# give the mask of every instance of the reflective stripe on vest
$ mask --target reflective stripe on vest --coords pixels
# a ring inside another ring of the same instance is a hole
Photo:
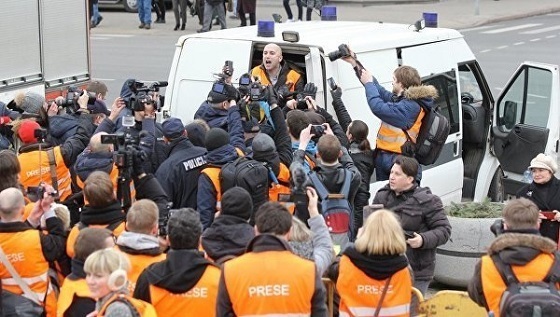
[[[117,300],[122,299],[127,301],[132,305],[131,309],[133,309],[142,317],[157,317],[156,311],[152,305],[148,303],[138,299],[132,298],[131,296],[123,294],[115,294],[102,306],[97,315],[97,317],[103,317],[109,305]],[[135,316],[134,312],[132,315]]]
[[[482,288],[489,310],[493,311],[496,316],[500,316],[500,303],[503,292],[506,290],[506,286],[492,260],[489,256],[486,255],[481,258],[481,273]],[[523,266],[511,265],[514,274],[520,282],[541,281],[545,278],[554,260],[553,255],[548,253],[542,253]]]
[[[166,259],[165,254],[154,255],[138,254],[130,254],[119,250],[119,248],[116,244],[115,249],[124,254],[128,258],[131,265],[131,268],[127,275],[128,279],[127,287],[130,294],[133,294],[139,275],[143,272],[143,270],[153,263],[161,262]]]
[[[51,172],[48,155],[46,150],[39,151],[35,149],[34,151],[26,152],[18,154],[18,159],[21,165],[20,180],[22,184],[26,188],[30,186],[38,186],[42,181],[52,186]],[[72,194],[71,189],[71,177],[69,169],[66,166],[63,159],[60,146],[52,147],[55,159],[58,188],[58,193],[61,201],[65,200],[68,196]],[[39,168],[39,162],[41,162],[41,168]]]
[[[261,65],[254,67],[251,71],[251,76],[258,78],[261,84],[267,86],[273,84],[269,80],[266,74],[266,70]],[[287,75],[285,84],[286,84],[291,92],[295,91],[295,84],[300,80],[301,76],[300,74],[293,70],[289,70]]]
[[[151,302],[159,316],[180,316],[185,314],[185,312],[196,312],[196,316],[203,317],[214,317],[216,312],[214,308],[216,305],[219,281],[221,272],[220,269],[212,265],[208,265],[197,284],[187,292],[178,294],[172,293],[162,288],[150,284],[150,294]]]
[[[407,137],[402,129],[395,127],[384,122],[382,122],[380,128],[378,132],[376,144],[376,148],[390,152],[401,154],[402,153],[401,146],[407,141]],[[416,141],[422,122],[422,120],[426,112],[421,108],[418,116],[411,129],[407,130],[408,133],[413,142],[417,142]]]
[[[313,262],[301,258],[288,251],[267,251],[255,253],[250,252],[229,261],[224,264],[223,272],[225,284],[236,316],[309,316],[311,312],[311,303],[315,288],[315,280],[316,270]]]
[[[38,299],[43,302],[47,293],[47,301],[51,301],[54,299],[53,313],[56,309],[56,298],[49,296],[54,293],[48,280],[48,273],[49,265],[45,258],[44,259],[40,238],[40,231],[32,229],[23,231],[6,233],[8,232],[4,232],[0,233],[0,244],[6,256],[15,269],[33,292],[37,295]],[[7,270],[4,265],[0,265],[0,278],[2,282],[2,288],[13,293],[27,297]]]
[[[344,254],[340,259],[339,276],[336,286],[341,298],[340,303],[340,316],[373,316],[386,283],[386,280],[376,280],[368,276],[351,262],[351,260]],[[404,268],[392,275],[386,295],[382,304],[379,316],[389,316],[408,317],[410,314],[410,307],[412,286],[411,275],[408,268]]]
[[[62,317],[68,308],[71,306],[74,299],[74,296],[82,298],[87,298],[91,299],[93,306],[96,300],[92,296],[88,286],[85,279],[72,280],[67,278],[64,282],[60,290],[60,294],[58,299],[57,308],[57,316]]]

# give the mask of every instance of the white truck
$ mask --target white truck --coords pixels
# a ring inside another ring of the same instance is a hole
[[[44,0],[1,0],[0,5],[0,36],[3,44],[0,53],[0,101],[7,103],[12,100],[18,91],[33,91],[44,95],[48,101],[64,94],[69,85],[84,86],[91,80],[90,63],[90,53],[87,1],[63,0],[50,1]]]
[[[502,201],[508,195],[513,195],[523,183],[523,174],[532,158],[542,152],[558,159],[560,136],[560,87],[558,66],[527,62],[520,66],[495,102],[476,58],[461,34],[455,30],[440,28],[414,30],[414,26],[385,23],[316,21],[303,23],[275,24],[275,37],[258,37],[256,26],[182,36],[177,42],[169,76],[164,109],[168,115],[180,117],[186,122],[193,120],[193,115],[212,87],[213,73],[220,71],[225,60],[233,60],[236,78],[261,63],[263,47],[268,43],[276,43],[282,48],[284,58],[304,70],[307,82],[313,82],[318,86],[317,101],[334,115],[327,80],[331,76],[343,89],[343,99],[353,119],[360,119],[368,123],[370,128],[370,141],[374,141],[380,122],[371,112],[367,104],[363,87],[348,64],[340,60],[330,61],[326,54],[337,49],[340,43],[348,44],[365,67],[372,72],[383,86],[390,90],[394,68],[404,64],[416,67],[425,82],[435,86],[440,94],[435,103],[450,121],[451,130],[441,154],[435,164],[423,167],[422,186],[428,186],[447,204],[464,200],[480,201],[488,196],[495,201]],[[287,35],[300,35],[298,40],[285,41],[282,36],[283,31]],[[371,181],[371,189],[374,193],[384,182]]]

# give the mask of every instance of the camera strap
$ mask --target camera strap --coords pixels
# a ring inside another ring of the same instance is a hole
[[[51,175],[52,185],[58,198],[59,191],[58,190],[58,181],[56,169],[56,163],[55,156],[53,148],[50,148],[46,150],[49,161],[50,173]]]

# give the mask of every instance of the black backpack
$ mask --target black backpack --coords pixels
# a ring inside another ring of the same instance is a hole
[[[554,261],[548,273],[542,281],[520,282],[514,274],[510,265],[503,262],[497,253],[491,256],[491,257],[498,271],[507,287],[501,297],[500,304],[500,317],[523,317],[527,316],[554,317],[560,316],[560,295],[556,286],[557,283],[560,279],[560,263],[556,252],[554,256]]]
[[[349,241],[351,230],[353,227],[353,209],[348,199],[352,180],[352,173],[345,169],[343,169],[344,173],[344,181],[339,193],[330,193],[314,171],[309,174],[309,178],[316,190],[317,194],[320,199],[320,211],[324,218],[334,243],[343,246]]]
[[[263,204],[269,200],[269,171],[265,164],[265,163],[244,157],[239,157],[234,161],[223,165],[220,172],[219,177],[222,195],[229,189],[236,186],[246,189],[251,195],[253,203],[253,211],[251,217],[251,223],[254,223],[254,215],[257,209]]]
[[[414,144],[405,128],[403,130],[409,142],[414,145],[414,156],[420,164],[425,165],[433,164],[439,156],[442,150],[450,130],[450,125],[448,119],[443,115],[434,107],[429,107],[420,100],[416,100],[425,113],[421,125],[416,142]]]

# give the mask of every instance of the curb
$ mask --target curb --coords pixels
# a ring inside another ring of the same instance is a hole
[[[462,29],[480,26],[482,25],[500,22],[518,19],[535,16],[558,12],[560,11],[560,5],[555,7],[551,7],[523,13],[504,16],[498,17],[489,18],[482,20],[476,22],[470,25],[465,25]]]

